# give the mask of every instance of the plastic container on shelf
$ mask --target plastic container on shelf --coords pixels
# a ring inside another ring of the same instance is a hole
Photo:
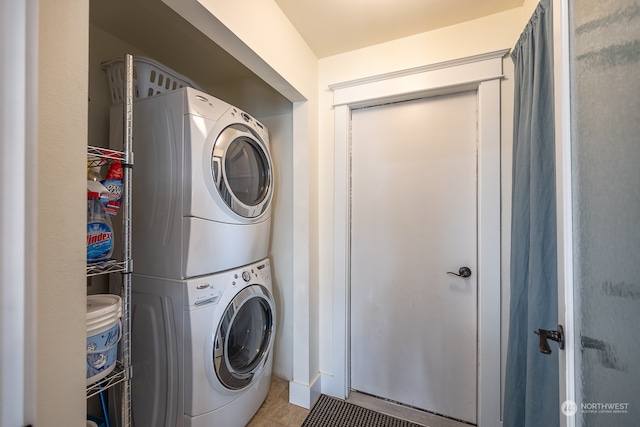
[[[122,315],[122,302],[119,296],[111,294],[87,295],[87,347],[86,380],[88,386],[102,379],[115,369],[117,356],[117,347],[122,335],[121,319]]]
[[[202,89],[186,77],[155,61],[149,58],[140,56],[136,56],[133,61],[133,95],[134,99],[144,98],[164,93],[186,87],[191,87],[202,91]],[[116,57],[101,63],[101,68],[107,73],[112,103],[114,105],[121,104],[124,98],[123,93],[125,82],[124,60],[123,57]]]
[[[110,219],[100,199],[100,193],[88,191],[87,219],[87,264],[109,260],[113,252],[114,247],[113,232],[113,227]]]

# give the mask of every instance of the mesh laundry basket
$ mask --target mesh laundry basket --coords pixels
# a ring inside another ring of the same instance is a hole
[[[199,90],[203,90],[187,78],[162,65],[152,59],[140,56],[135,56],[133,66],[133,85],[134,99],[145,98],[185,87],[191,87]],[[112,102],[113,105],[123,103],[123,89],[125,84],[124,57],[117,57],[101,63],[101,67],[107,74]]]

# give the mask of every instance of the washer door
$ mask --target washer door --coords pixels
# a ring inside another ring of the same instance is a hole
[[[246,218],[256,218],[266,211],[270,203],[273,190],[273,179],[271,159],[265,142],[247,126],[240,124],[234,124],[224,129],[217,138],[213,147],[211,165],[214,184],[220,196],[226,205],[236,214]]]
[[[252,285],[240,291],[227,307],[216,332],[213,359],[215,372],[218,379],[223,386],[232,390],[238,390],[248,387],[252,382],[255,374],[264,366],[272,346],[274,337],[274,321],[275,313],[271,296],[268,290],[260,285]]]

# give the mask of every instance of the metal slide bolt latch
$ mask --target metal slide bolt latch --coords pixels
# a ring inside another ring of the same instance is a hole
[[[558,325],[558,330],[548,330],[538,329],[537,331],[533,331],[539,336],[539,351],[544,354],[550,354],[552,353],[551,349],[547,340],[550,339],[553,341],[558,342],[560,350],[564,350],[565,338],[564,333],[562,325]]]

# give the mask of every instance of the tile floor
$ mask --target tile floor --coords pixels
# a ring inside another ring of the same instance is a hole
[[[303,408],[289,403],[289,391],[288,382],[277,378],[273,377],[271,383],[269,392],[264,402],[256,414],[248,424],[247,427],[300,427],[308,415],[309,410]]]

